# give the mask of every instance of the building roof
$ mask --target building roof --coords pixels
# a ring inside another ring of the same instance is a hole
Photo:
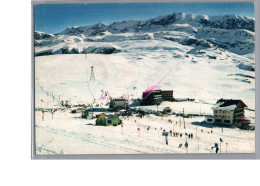
[[[173,93],[173,90],[162,90],[162,93]]]
[[[155,85],[150,87],[144,91],[142,97],[143,99],[150,95],[153,91],[158,89],[162,87],[159,85]]]
[[[110,114],[108,115],[104,114],[106,118],[110,119],[117,118],[119,118],[117,117],[119,116]]]
[[[247,107],[247,105],[241,100],[225,99],[219,99],[216,104],[211,108],[214,110],[227,110],[231,111],[236,109],[238,105],[238,104],[242,104],[243,107]]]
[[[216,102],[218,103],[222,103],[218,106],[223,107],[228,107],[226,106],[236,105],[236,106],[240,103],[243,105],[241,106],[247,107],[247,105],[241,100],[226,99],[220,99]]]
[[[123,98],[117,98],[113,99],[113,97],[111,101],[127,101],[127,99]]]
[[[117,117],[119,116],[110,114],[108,115],[104,113],[101,113],[97,119],[97,120],[101,120],[108,119],[119,118]]]

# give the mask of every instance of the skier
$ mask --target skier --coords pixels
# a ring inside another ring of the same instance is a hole
[[[217,154],[219,150],[218,143],[215,143],[216,152]]]
[[[216,153],[218,153],[219,149],[220,148],[216,147]]]
[[[166,145],[168,145],[168,135],[165,135]]]

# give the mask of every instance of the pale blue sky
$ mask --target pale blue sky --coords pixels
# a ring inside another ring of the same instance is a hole
[[[98,23],[99,21],[106,24],[110,24],[117,21],[130,20],[144,20],[155,17],[161,15],[165,15],[177,12],[212,15],[237,14],[252,17],[254,17],[254,3],[145,3],[127,4],[129,3],[122,4],[116,3],[118,4],[41,4],[35,6],[35,30],[44,32],[49,33],[56,33],[60,32],[69,27],[76,26],[84,26]]]

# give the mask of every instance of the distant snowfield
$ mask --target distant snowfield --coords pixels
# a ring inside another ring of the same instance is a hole
[[[237,67],[233,59],[239,61],[246,57],[223,52],[219,56],[224,60],[214,59],[209,59],[191,54],[190,53],[188,58],[177,52],[186,48],[175,50],[164,50],[158,49],[154,51],[138,50],[125,53],[105,55],[99,54],[67,54],[36,57],[35,62],[36,90],[36,106],[39,106],[41,99],[46,99],[45,91],[52,92],[57,96],[60,95],[62,99],[71,99],[74,104],[81,102],[91,102],[95,99],[99,99],[101,95],[101,90],[107,90],[114,98],[123,94],[134,94],[134,98],[140,98],[144,90],[153,85],[161,85],[163,89],[174,90],[174,97],[179,98],[194,98],[201,102],[215,103],[217,99],[223,98],[230,99],[241,99],[247,104],[250,109],[255,109],[255,85],[254,72],[243,70]],[[89,82],[90,78],[90,67],[94,65],[94,70],[96,81]],[[216,54],[218,51],[207,51],[208,54],[212,53]],[[254,78],[248,78],[243,76],[249,76]]]
[[[254,99],[255,95],[255,79],[250,78],[250,83],[241,81],[246,78],[237,73],[254,77],[254,72],[243,70],[237,67],[236,60],[250,60],[249,58],[222,51],[216,59],[210,59],[190,53],[188,58],[183,55],[183,51],[188,51],[192,48],[177,45],[166,50],[167,42],[158,43],[158,48],[152,50],[142,49],[156,45],[146,41],[138,41],[135,48],[131,49],[132,44],[126,42],[132,52],[106,55],[100,54],[67,54],[35,57],[35,107],[59,108],[58,99],[63,100],[70,99],[73,104],[82,103],[92,103],[95,98],[97,102],[107,103],[107,100],[100,101],[101,90],[108,91],[113,98],[126,94],[134,94],[134,98],[140,98],[146,88],[153,85],[161,85],[163,89],[173,89],[175,98],[195,98],[195,102],[164,102],[157,109],[161,110],[168,105],[176,112],[182,112],[184,107],[186,113],[195,113],[212,114],[211,108],[218,98],[242,99],[250,109],[255,109]],[[219,138],[223,138],[222,153],[226,153],[226,142],[228,153],[253,153],[255,149],[255,132],[237,129],[225,128],[223,134],[220,127],[201,126],[199,122],[204,121],[204,117],[185,119],[186,129],[183,128],[183,119],[181,128],[179,122],[180,118],[173,116],[162,119],[156,116],[148,116],[142,119],[138,118],[123,119],[124,126],[110,127],[94,126],[96,120],[88,120],[79,118],[79,114],[73,115],[66,110],[56,112],[52,121],[50,113],[45,113],[44,121],[42,121],[42,112],[36,112],[36,154],[122,154],[129,153],[133,154],[154,153],[186,153],[185,147],[177,148],[180,143],[184,144],[186,140],[185,135],[181,138],[169,136],[169,145],[165,145],[165,139],[162,135],[161,127],[167,131],[172,130],[176,132],[196,134],[196,124],[198,139],[187,139],[189,144],[188,153],[211,153],[211,148],[215,143],[219,143]],[[246,110],[246,116],[254,122],[255,112]],[[90,66],[94,66],[95,80],[90,82]],[[207,54],[218,55],[218,51],[206,50]],[[156,110],[157,106],[142,107],[142,108]],[[173,124],[169,123],[167,119],[173,119]],[[147,126],[152,127],[148,132]],[[52,93],[55,97],[48,96]],[[137,128],[142,129],[138,133]],[[213,130],[213,134],[207,133]]]

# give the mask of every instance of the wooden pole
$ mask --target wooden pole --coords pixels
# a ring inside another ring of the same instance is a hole
[[[199,137],[198,139],[198,151],[199,149]]]
[[[227,142],[226,144],[226,154],[227,152]]]
[[[174,121],[173,123],[173,128],[172,135],[173,137],[174,129]]]
[[[44,121],[44,110],[42,110],[42,121]]]
[[[197,137],[197,124],[196,126],[196,139]]]
[[[184,117],[184,107],[183,110],[183,119],[184,125],[184,129],[186,129]]]

